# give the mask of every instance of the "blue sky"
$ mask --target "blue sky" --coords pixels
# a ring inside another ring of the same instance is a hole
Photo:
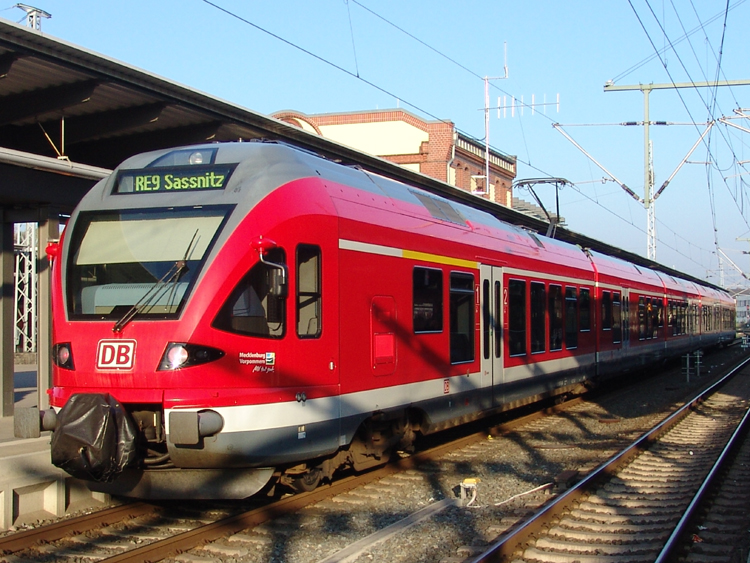
[[[462,132],[484,139],[484,86],[481,76],[503,76],[503,51],[506,44],[509,78],[491,81],[492,106],[500,96],[552,101],[560,95],[560,106],[503,118],[491,113],[490,138],[492,147],[519,158],[518,177],[561,176],[577,184],[560,191],[561,212],[571,229],[643,255],[646,251],[645,210],[615,183],[601,181],[605,174],[551,126],[557,122],[614,175],[642,196],[644,183],[643,127],[614,125],[644,119],[642,92],[603,92],[605,82],[614,78],[617,85],[750,79],[750,40],[742,27],[750,18],[750,0],[732,0],[728,3],[699,0],[647,0],[509,2],[477,0],[458,3],[441,0],[277,0],[273,2],[215,0],[215,4],[247,21],[234,17],[202,0],[162,0],[115,2],[34,0],[36,6],[53,14],[41,25],[45,33],[264,114],[291,108],[308,114],[402,107],[428,119],[451,119]],[[736,240],[750,237],[750,194],[744,182],[750,175],[738,161],[750,160],[750,136],[743,132],[720,124],[694,153],[656,203],[658,261],[716,283],[720,282],[715,243],[745,272],[750,271],[749,242]],[[702,132],[708,119],[732,115],[735,108],[750,107],[750,86],[656,91],[650,95],[650,119],[684,125],[651,127],[656,188],[670,175]],[[9,4],[0,17],[19,22],[24,14]],[[547,206],[553,208],[554,194],[549,187],[537,190]],[[725,262],[725,283],[736,283],[740,276]],[[265,33],[260,27],[317,56],[311,55]],[[632,69],[655,54],[655,49],[665,53]],[[750,129],[748,120],[733,121]],[[528,192],[517,193],[531,202]]]

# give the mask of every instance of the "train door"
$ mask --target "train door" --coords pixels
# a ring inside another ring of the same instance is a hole
[[[622,345],[622,349],[623,355],[627,355],[630,347],[630,296],[629,289],[623,287],[622,291],[621,302],[621,323]]]
[[[481,265],[480,269],[481,279],[480,295],[481,311],[480,319],[481,331],[481,340],[480,347],[482,379],[481,384],[483,388],[499,388],[503,380],[501,315],[502,307],[502,268],[486,265]],[[486,401],[496,403],[501,399],[499,395],[495,397],[493,392],[484,396]]]

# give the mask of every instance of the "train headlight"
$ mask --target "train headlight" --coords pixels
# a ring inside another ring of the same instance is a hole
[[[169,364],[172,369],[176,369],[182,366],[188,361],[189,357],[188,351],[181,345],[176,345],[171,347],[167,351],[167,360]]]
[[[219,359],[225,355],[223,351],[212,347],[202,346],[186,343],[177,343],[173,342],[168,344],[162,357],[158,370],[161,371],[175,370],[207,363]]]
[[[74,370],[73,355],[70,343],[60,343],[53,346],[52,351],[52,357],[54,364],[63,369]]]

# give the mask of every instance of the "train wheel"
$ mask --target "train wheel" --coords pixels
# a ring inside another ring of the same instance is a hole
[[[306,472],[295,476],[292,478],[291,487],[297,492],[309,492],[315,489],[320,484],[322,477],[322,470],[319,468],[313,468]]]

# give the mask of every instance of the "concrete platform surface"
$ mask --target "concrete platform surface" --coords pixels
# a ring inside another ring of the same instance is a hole
[[[14,435],[14,418],[10,417],[0,417],[0,529],[4,530],[27,523],[62,516],[69,512],[85,508],[105,505],[109,500],[108,495],[92,492],[81,482],[51,464],[49,447],[51,432],[44,432],[40,438],[28,439],[17,439]],[[16,365],[14,381],[15,397],[15,407],[32,407],[37,405],[36,365]]]

